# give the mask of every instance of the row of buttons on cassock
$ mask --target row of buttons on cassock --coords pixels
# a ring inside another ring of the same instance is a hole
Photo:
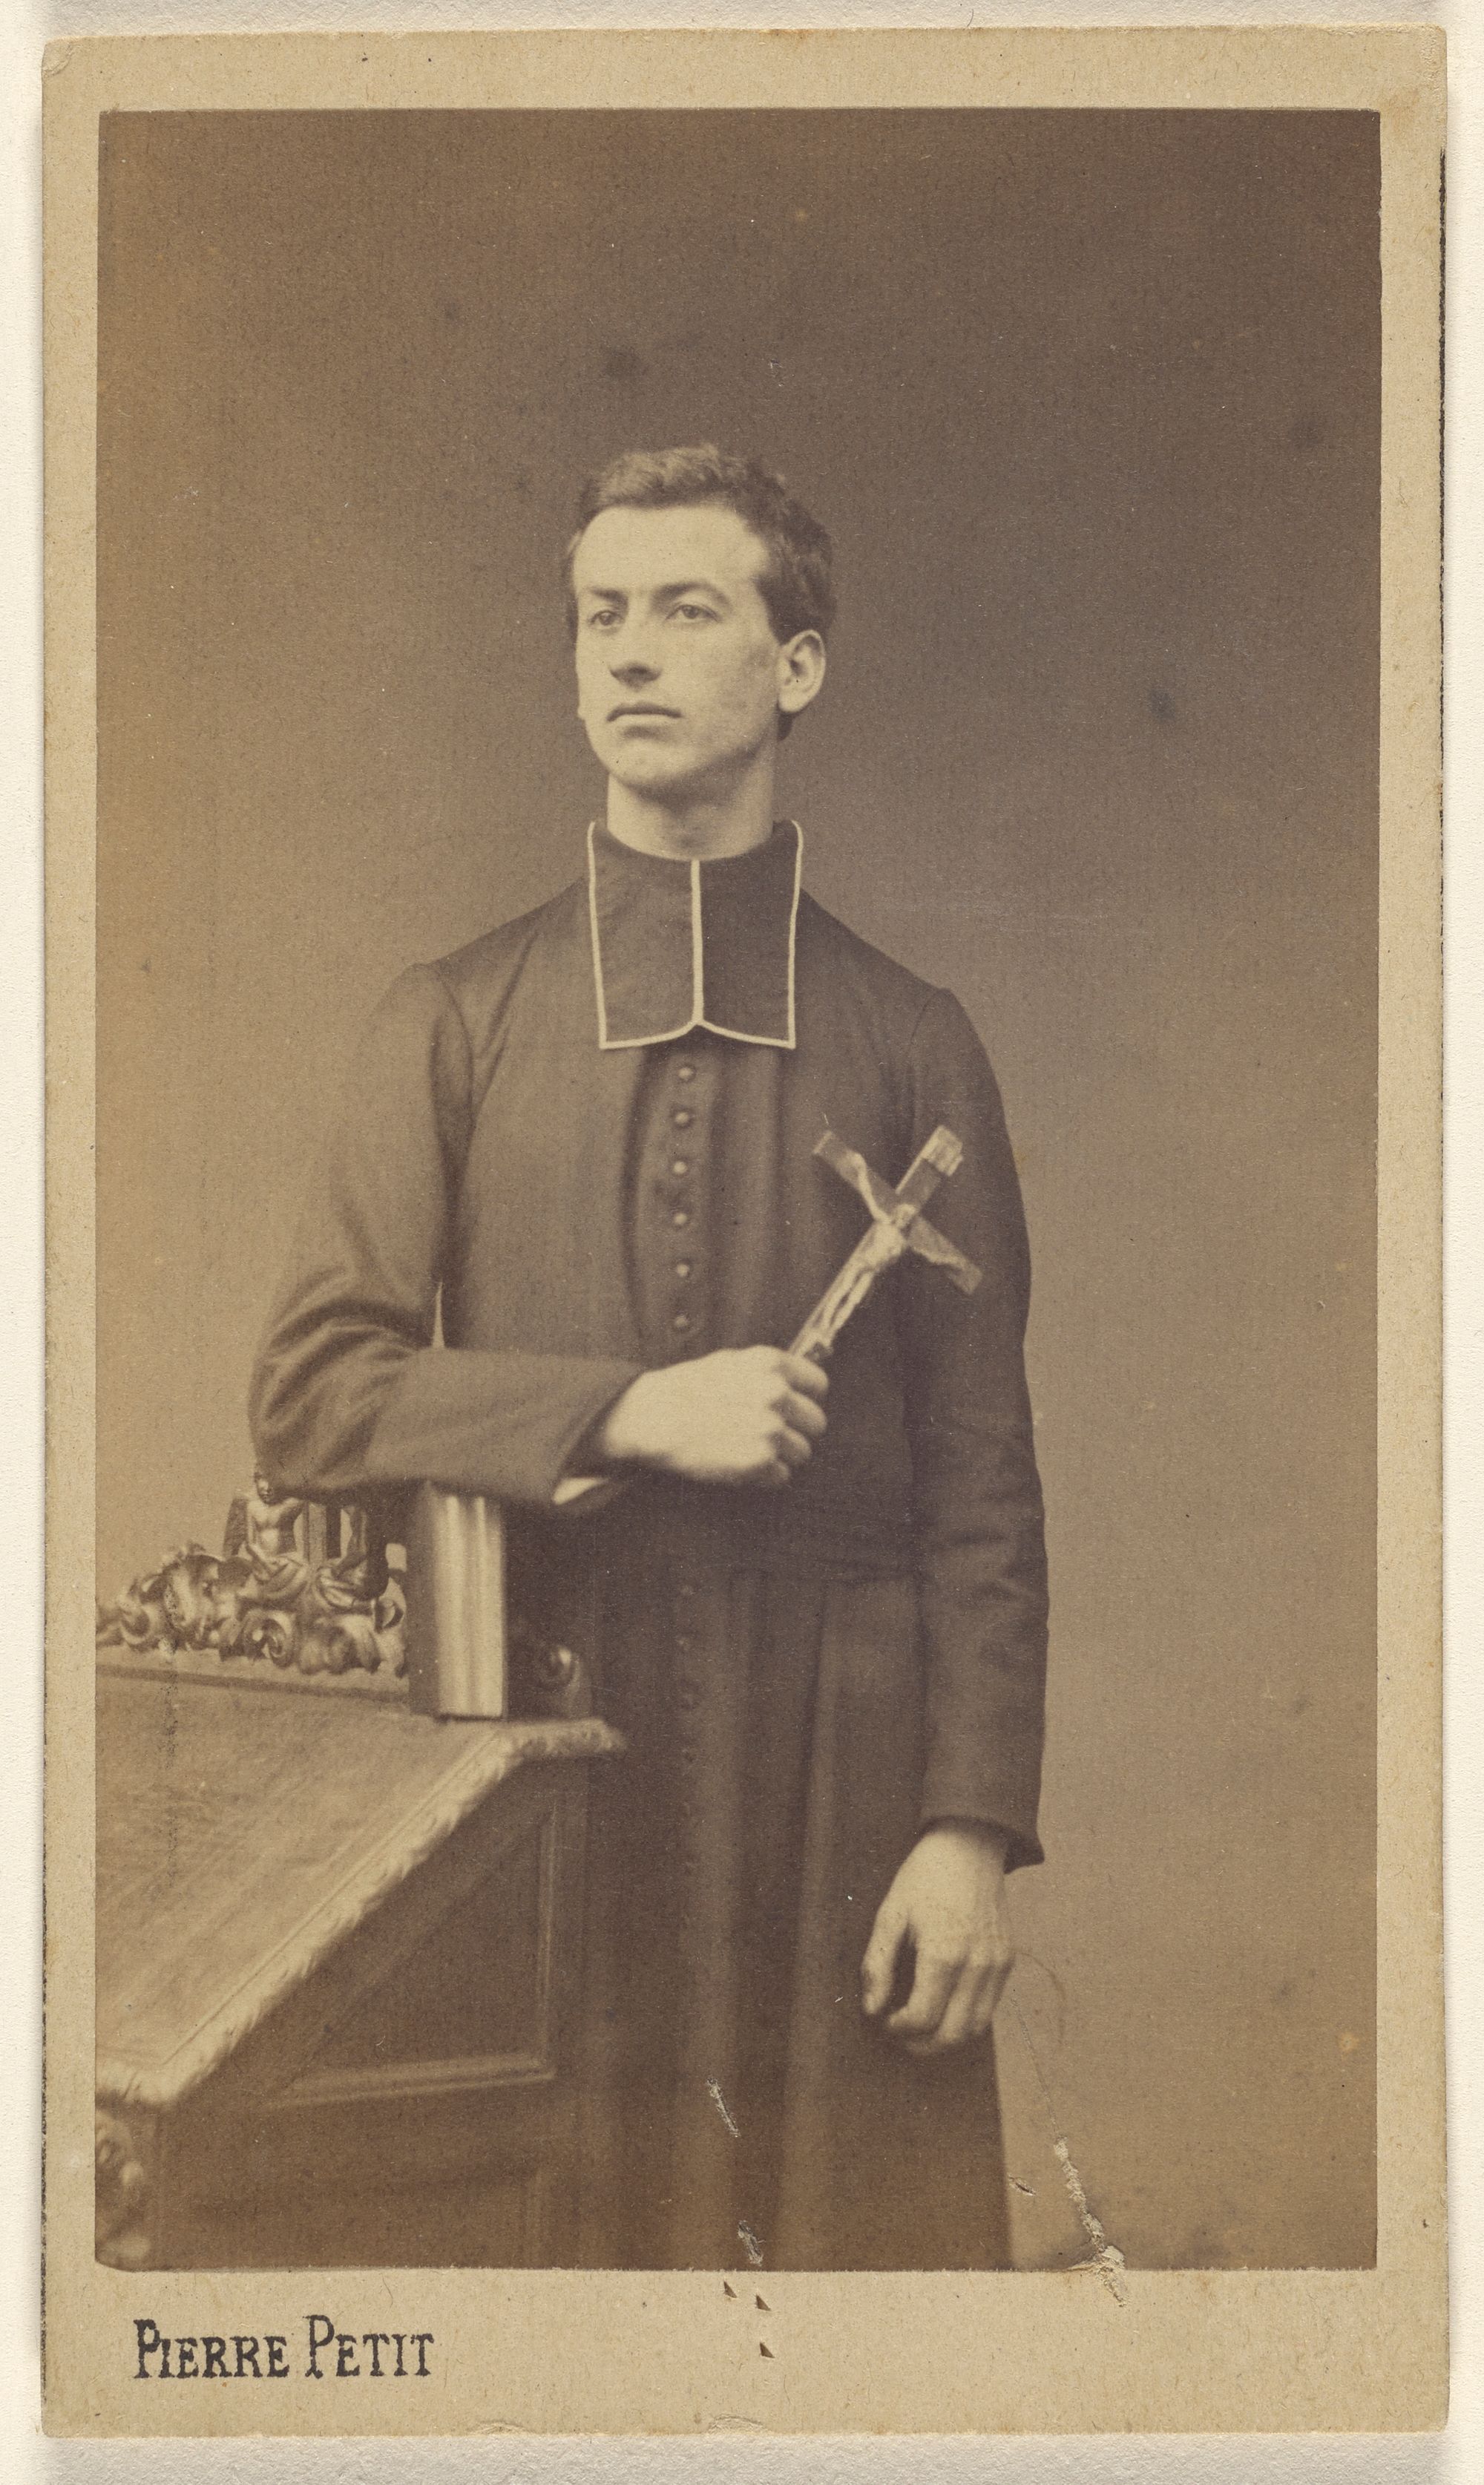
[[[700,1700],[700,1680],[692,1663],[695,1655],[695,1587],[684,1579],[676,1585],[677,1611],[675,1693],[677,1706],[686,1718],[678,1752],[683,1776],[679,1803],[682,1874],[688,1882],[696,1872],[696,1806],[690,1778],[697,1757],[692,1717]],[[692,1171],[694,1142],[685,1136],[695,1125],[695,1112],[690,1103],[678,1103],[670,1112],[670,1127],[678,1134],[668,1169],[673,1181],[684,1182]],[[682,1297],[694,1273],[694,1258],[685,1254],[672,1262],[677,1300],[670,1326],[678,1339],[689,1336],[695,1325],[695,1316]],[[688,1196],[676,1195],[669,1216],[673,1229],[684,1232],[692,1225],[692,1209]],[[675,1064],[675,1077],[682,1089],[692,1089],[697,1076],[695,1062],[682,1056]]]
[[[692,1170],[692,1159],[684,1152],[688,1143],[683,1138],[675,1142],[676,1152],[669,1164],[670,1175],[676,1181],[684,1181]],[[678,1337],[688,1336],[695,1325],[695,1317],[680,1298],[671,1320],[671,1328]],[[670,1212],[671,1227],[681,1231],[690,1226],[693,1213],[688,1200],[680,1196]],[[671,1110],[671,1128],[684,1134],[692,1128],[695,1116],[690,1106],[682,1104]],[[673,1270],[677,1283],[677,1297],[693,1275],[694,1259],[684,1255],[673,1262]],[[685,1087],[692,1084],[696,1076],[695,1064],[687,1058],[676,1063],[676,1079]]]

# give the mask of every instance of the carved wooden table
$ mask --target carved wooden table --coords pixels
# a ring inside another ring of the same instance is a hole
[[[586,2108],[581,1951],[587,1770],[622,1748],[601,1721],[448,1724],[409,1713],[402,1698],[296,1692],[126,1664],[98,1680],[97,2066],[100,2257],[125,2267],[555,2266],[591,2257],[580,2176]]]

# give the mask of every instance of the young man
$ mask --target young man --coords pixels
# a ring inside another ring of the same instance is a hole
[[[594,1663],[602,1711],[630,1740],[601,1791],[592,1871],[612,1910],[602,1939],[613,1986],[622,2257],[634,2266],[975,2267],[1004,2260],[1006,2205],[988,2023],[1012,1958],[1004,1873],[1039,1856],[1036,1834],[1046,1622],[1041,1514],[1022,1358],[1029,1267],[1017,1184],[993,1077],[961,1007],[853,936],[799,890],[800,832],[773,819],[777,744],[822,689],[831,608],[828,537],[765,468],[703,449],[623,455],[585,488],[567,565],[580,716],[608,785],[580,877],[546,906],[396,983],[373,1019],[354,1079],[378,1109],[344,1116],[255,1376],[257,1453],[279,1488],[317,1496],[378,1497],[421,1479],[499,1497],[514,1513],[523,1603]],[[824,1369],[783,1349],[862,1233],[861,1204],[813,1149],[827,1127],[894,1182],[940,1121],[963,1140],[963,1166],[934,1198],[932,1218],[985,1273],[971,1297],[909,1257],[880,1281]]]

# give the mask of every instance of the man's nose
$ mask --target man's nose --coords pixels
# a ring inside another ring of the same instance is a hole
[[[606,642],[605,651],[610,675],[625,688],[653,682],[661,670],[661,650],[655,619],[647,614],[631,610]]]
[[[652,682],[659,676],[660,665],[641,645],[631,642],[627,648],[615,649],[609,658],[609,669],[614,678],[626,688],[634,688]]]

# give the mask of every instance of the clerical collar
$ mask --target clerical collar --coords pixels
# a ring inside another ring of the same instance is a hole
[[[801,867],[802,833],[792,820],[775,827],[768,842],[740,856],[689,862],[648,855],[627,846],[597,822],[588,831],[589,896],[600,1049],[624,1049],[673,1040],[700,1027],[738,1041],[792,1050],[795,1045],[795,940]]]

